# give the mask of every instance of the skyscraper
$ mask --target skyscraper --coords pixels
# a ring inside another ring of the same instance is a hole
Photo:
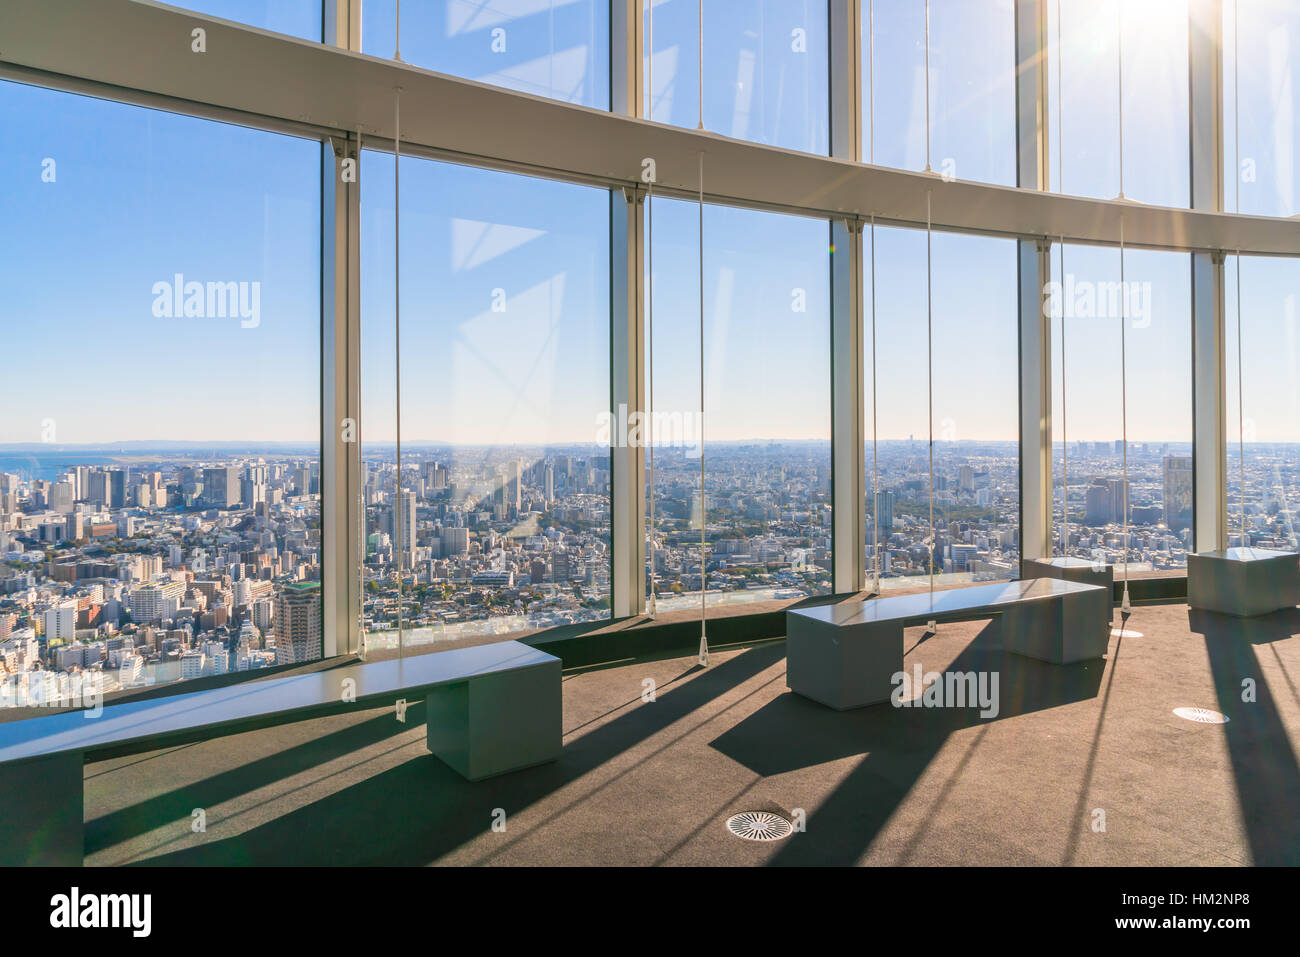
[[[322,654],[322,603],[319,582],[305,582],[285,585],[276,596],[272,628],[275,636],[276,664],[290,664],[318,660]]]
[[[400,547],[407,556],[408,563],[415,546],[416,540],[416,497],[414,492],[405,489],[400,492],[397,505],[391,512],[393,539],[396,547],[398,532],[400,528],[401,542]]]
[[[1180,456],[1166,455],[1163,460],[1163,496],[1165,525],[1171,530],[1181,530],[1190,527],[1193,513],[1193,491],[1192,458],[1188,456]]]
[[[894,523],[895,494],[893,490],[881,490],[879,494],[879,529],[886,534],[893,529]]]
[[[232,466],[207,467],[203,471],[203,497],[206,504],[219,508],[228,508],[239,503],[240,489],[237,469]]]
[[[126,489],[129,472],[121,469],[113,469],[108,472],[108,484],[106,504],[110,507],[117,508],[123,507],[126,503]]]

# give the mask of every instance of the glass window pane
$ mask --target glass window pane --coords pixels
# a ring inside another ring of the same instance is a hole
[[[609,109],[609,6],[597,0],[495,0],[490,4],[460,0],[433,0],[401,6],[400,54],[405,63],[514,90],[601,109]],[[397,14],[395,0],[364,0],[362,33],[363,53],[390,59],[398,47]]]
[[[1124,312],[1118,248],[1066,245],[1063,281],[1054,289],[1060,304],[1053,307],[1054,474],[1069,503],[1069,539],[1063,545],[1064,514],[1059,497],[1054,503],[1054,553],[1113,563],[1118,580],[1125,557],[1123,533],[1124,507],[1125,411],[1127,405],[1128,559],[1131,579],[1185,570],[1193,519],[1191,472],[1192,427],[1190,255],[1132,249],[1125,251],[1128,306]],[[1053,271],[1059,271],[1059,246],[1053,248]],[[1127,314],[1127,332],[1122,345],[1121,316]],[[1122,372],[1121,347],[1127,354],[1127,376]],[[1061,309],[1065,312],[1064,354],[1061,333]],[[1060,480],[1068,466],[1068,489]]]
[[[807,152],[827,154],[829,145],[827,4],[801,0],[762,0],[744,4],[705,3],[703,8],[704,128],[727,136]],[[647,87],[650,92],[649,115],[654,121],[693,129],[700,123],[700,8],[698,0],[652,0],[647,6]]]
[[[1048,110],[1052,157],[1049,173],[1052,189],[1076,195],[1113,199],[1122,192],[1126,198],[1164,206],[1187,207],[1190,202],[1188,67],[1189,0],[1144,0],[1140,3],[1123,3],[1118,0],[1061,0],[1059,24],[1056,4],[1048,3]],[[1120,30],[1123,36],[1123,137],[1120,141]]]
[[[307,40],[320,42],[323,38],[322,0],[181,0],[173,5],[206,15],[285,34]]]
[[[1240,329],[1238,325],[1236,256],[1229,256],[1226,262],[1227,497],[1229,544],[1242,544],[1242,463],[1244,459],[1246,545],[1279,550],[1300,550],[1295,521],[1300,495],[1300,359],[1297,343],[1297,299],[1300,295],[1300,261],[1287,258],[1243,257],[1240,268]]]
[[[930,137],[928,158],[931,169],[950,177],[1006,185],[1016,184],[1015,67],[1014,9],[1010,0],[933,0],[930,9]],[[924,0],[877,0],[863,8],[863,161],[915,171],[927,166],[925,12]]]
[[[403,647],[461,638],[502,635],[610,616],[610,557],[609,192],[602,190],[406,157],[401,160],[401,389],[400,434],[395,405],[393,160],[390,154],[365,153],[362,178],[363,454],[366,464],[366,621],[368,649],[396,646],[398,637],[381,634],[398,625],[396,558],[399,540],[405,553]],[[396,439],[403,441],[399,506]]]
[[[1300,97],[1300,6],[1290,0],[1244,0],[1223,6],[1223,88],[1226,210],[1258,215],[1292,216],[1300,211],[1300,167],[1295,160],[1300,149]],[[1232,174],[1233,166],[1240,166],[1235,178]]]
[[[701,403],[702,371],[698,205],[657,197],[648,206],[651,267],[651,292],[647,312],[647,405],[653,427],[647,452],[647,528],[653,529],[646,548],[647,564],[654,572],[647,584],[652,611],[700,609],[701,571],[701,525],[700,508],[701,458],[704,454]]]
[[[0,620],[20,662],[0,685],[10,704],[44,695],[66,700],[81,675],[102,681],[107,692],[322,657],[320,466],[320,143],[5,82],[0,84],[0,173],[9,186],[0,196],[0,218],[24,226],[24,242],[11,244],[0,266],[0,320],[7,333],[6,407],[0,423],[0,554],[6,558]]]
[[[883,589],[928,584],[931,510],[930,453],[931,413],[928,389],[933,388],[934,481],[933,498],[935,584],[1019,578],[1018,272],[1015,241],[935,232],[932,241],[932,330],[927,334],[926,233],[921,229],[875,228],[875,308],[874,363],[870,299],[865,310],[867,561],[877,554]],[[864,235],[867,284],[872,280],[870,228]]]
[[[699,488],[702,463],[707,537],[707,606],[827,594],[831,589],[829,228],[827,222],[726,207],[704,207],[704,444],[665,441],[656,449],[655,494],[659,608],[699,607]],[[698,421],[700,395],[698,204],[658,198],[654,204],[654,414],[670,421]]]

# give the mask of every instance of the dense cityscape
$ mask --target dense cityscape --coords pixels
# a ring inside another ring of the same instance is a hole
[[[400,625],[403,642],[418,643],[485,634],[505,634],[590,620],[610,615],[610,451],[589,446],[535,448],[404,447],[399,481],[395,447],[364,448],[362,482],[366,519],[363,619],[367,648],[395,646]],[[398,554],[403,575],[399,601]]]
[[[56,704],[129,688],[319,659],[321,646],[319,465],[312,451],[196,455],[143,449],[111,453],[36,452],[0,457],[0,536],[0,702],[9,706]]]
[[[1118,566],[1126,562],[1124,538],[1125,470],[1123,441],[1070,443],[1067,452],[1059,444],[1055,447],[1053,520],[1055,553]],[[1127,456],[1128,564],[1130,573],[1167,573],[1186,568],[1186,554],[1192,547],[1193,484],[1191,444],[1184,443],[1129,443]],[[1060,478],[1068,473],[1068,494]],[[1067,498],[1063,511],[1062,494]]]
[[[12,706],[73,700],[88,684],[103,692],[318,659],[322,650],[320,475],[314,450],[285,448],[252,454],[153,450],[0,456],[0,703]],[[408,644],[537,630],[610,616],[610,459],[607,449],[577,445],[502,449],[424,446],[404,449],[400,481],[394,448],[366,448],[362,459],[365,532],[362,629],[368,649]],[[937,584],[1008,579],[1018,575],[1019,449],[1011,442],[937,443],[931,500],[928,443],[904,439],[866,446],[868,568],[876,558],[882,589],[925,584],[932,566]],[[792,600],[831,592],[832,516],[829,442],[711,444],[705,468],[705,600],[711,607],[760,600]],[[647,594],[657,612],[697,606],[701,600],[700,458],[680,448],[656,448],[646,507],[653,500],[654,534],[647,539]],[[1191,536],[1192,484],[1190,447],[1166,443],[1129,443],[1129,571],[1161,574],[1184,569]],[[1122,444],[1073,441],[1068,448],[1068,548],[1063,549],[1063,448],[1055,447],[1054,550],[1114,565],[1124,562]],[[1293,522],[1300,457],[1295,446],[1258,444],[1246,451],[1246,542],[1263,548],[1297,549]],[[1241,543],[1240,458],[1229,453],[1230,543]]]

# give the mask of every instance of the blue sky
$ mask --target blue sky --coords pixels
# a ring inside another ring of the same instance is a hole
[[[0,421],[0,442],[38,441],[42,420],[55,418],[61,443],[136,439],[305,440],[319,431],[319,147],[312,142],[5,83],[0,85],[0,176],[16,186],[0,195],[0,213],[26,230],[2,265],[9,394],[20,397]],[[587,442],[608,399],[608,194],[598,190],[408,158],[402,161],[404,438],[412,441]],[[829,437],[829,229],[823,221],[712,206],[705,211],[704,365],[710,439]],[[404,3],[401,51],[406,62],[604,109],[608,107],[607,5],[593,0]],[[785,147],[825,152],[828,144],[826,4],[766,0],[746,5],[705,3],[704,118],[708,129]],[[933,248],[934,428],[971,440],[1016,437],[1016,246],[1005,239],[935,234]],[[1011,185],[1015,174],[1012,0],[932,0],[930,165],[961,177]],[[1300,12],[1282,0],[1241,0],[1240,148],[1235,145],[1232,4],[1226,4],[1225,154],[1252,162],[1239,194],[1243,212],[1295,214]],[[1061,0],[1062,45],[1057,49],[1056,2],[1049,5],[1049,71],[1053,145],[1065,144],[1063,168],[1052,167],[1053,188],[1106,198],[1119,192],[1117,0]],[[1187,205],[1186,0],[1124,4],[1124,194],[1138,201]],[[1191,434],[1189,256],[1130,250],[1126,278],[1151,285],[1151,324],[1129,329],[1129,435],[1136,441],[1185,441]],[[928,427],[924,231],[877,229],[878,420],[882,439],[924,435]],[[862,38],[875,135],[863,119],[864,151],[879,163],[920,170],[926,164],[924,7],[921,0],[874,0],[875,36]],[[687,202],[655,202],[656,407],[697,409],[700,371],[697,209]],[[1247,415],[1260,440],[1294,438],[1296,365],[1294,305],[1300,270],[1292,261],[1247,260],[1243,288]],[[392,441],[392,157],[368,153],[363,166],[364,431],[371,441]],[[1070,438],[1107,441],[1120,435],[1117,319],[1069,319],[1067,368]],[[697,0],[653,3],[653,118],[691,128],[699,121]],[[261,324],[242,330],[237,321],[154,318],[151,286],[180,272],[189,280],[261,283]],[[320,0],[194,0],[185,7],[310,39],[320,38]],[[1119,279],[1116,250],[1068,246],[1065,269],[1081,282]],[[366,54],[392,56],[394,0],[366,0],[362,34]],[[56,160],[56,182],[42,182],[44,159]],[[1238,177],[1228,177],[1226,205],[1235,208]]]
[[[0,221],[22,230],[23,241],[8,243],[0,267],[0,325],[4,330],[5,413],[0,416],[0,442],[40,443],[44,419],[54,419],[58,443],[94,443],[127,440],[294,441],[319,437],[320,145],[314,142],[4,82],[0,98]],[[156,318],[153,312],[155,282],[173,282],[177,272],[187,281],[260,283],[260,324],[243,329],[238,318]],[[51,159],[54,182],[42,179]]]
[[[401,170],[401,274],[402,440],[498,445],[595,441],[598,414],[609,407],[609,192],[403,156]],[[390,442],[396,437],[394,302],[393,157],[367,151],[362,162],[362,340],[363,434],[368,441]]]

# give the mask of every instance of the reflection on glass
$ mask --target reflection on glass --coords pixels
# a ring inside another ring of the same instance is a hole
[[[9,244],[0,267],[0,322],[5,330],[6,398],[0,430],[0,705],[86,704],[87,685],[107,692],[317,659],[322,656],[320,463],[320,144],[192,118],[1,82],[0,217],[23,227],[24,242]]]
[[[1292,216],[1300,211],[1300,166],[1297,162],[1300,146],[1300,6],[1290,0],[1243,0],[1223,4],[1223,87],[1225,169],[1225,209],[1256,215]]]
[[[401,6],[400,56],[405,63],[517,91],[601,109],[609,109],[609,5],[595,0],[495,0],[490,4],[465,0],[432,0],[416,3],[408,2]],[[363,53],[390,59],[398,48],[396,0],[364,0],[362,33]]]
[[[703,3],[703,127],[734,138],[826,155],[829,129],[827,5],[806,0],[757,0],[746,4]],[[647,79],[650,118],[661,123],[695,129],[700,123],[700,6],[698,0],[649,0],[647,4]]]
[[[1188,69],[1189,0],[1144,0],[1140,4],[1115,0],[1060,0],[1060,22],[1056,3],[1048,2],[1048,103],[1051,111],[1060,113],[1049,122],[1050,147],[1062,165],[1051,163],[1051,189],[1072,194],[1110,199],[1120,195],[1146,203],[1182,207],[1190,204]],[[1120,59],[1122,30],[1122,125],[1120,102]]]
[[[1057,484],[1055,495],[1064,495],[1070,517],[1068,542],[1062,542],[1062,501],[1056,498],[1053,509],[1054,553],[1114,564],[1118,578],[1124,559],[1124,431],[1125,425],[1120,358],[1121,315],[1127,315],[1128,555],[1130,577],[1137,578],[1184,570],[1192,532],[1192,427],[1190,255],[1125,249],[1125,289],[1121,286],[1118,248],[1066,244],[1064,277],[1053,280],[1053,328],[1059,330],[1064,309],[1067,348],[1064,357],[1068,422],[1069,489]],[[1060,379],[1054,376],[1054,475],[1062,475]],[[1060,336],[1053,336],[1053,370],[1061,370]]]
[[[368,648],[397,647],[397,540],[407,552],[403,647],[457,638],[511,634],[609,616],[610,443],[615,433],[609,417],[609,194],[605,191],[405,157],[401,160],[401,495],[396,467],[397,418],[394,383],[393,161],[391,155],[365,153],[362,178],[363,450],[367,526],[364,613]]]
[[[1244,466],[1246,545],[1277,550],[1297,550],[1300,546],[1295,524],[1300,498],[1300,361],[1297,345],[1297,300],[1300,296],[1300,261],[1282,258],[1242,257],[1239,330],[1237,305],[1237,258],[1230,255],[1226,261],[1227,481],[1227,514],[1230,545],[1242,544],[1243,511],[1242,484]]]
[[[317,42],[322,41],[322,0],[177,0],[173,5],[206,15]]]
[[[930,9],[929,106],[927,114],[925,3],[877,1],[863,4],[863,160],[874,164],[914,170],[930,169],[949,177],[1015,186],[1016,166],[1014,9],[1011,0],[932,0]],[[926,141],[928,115],[930,138]]]

